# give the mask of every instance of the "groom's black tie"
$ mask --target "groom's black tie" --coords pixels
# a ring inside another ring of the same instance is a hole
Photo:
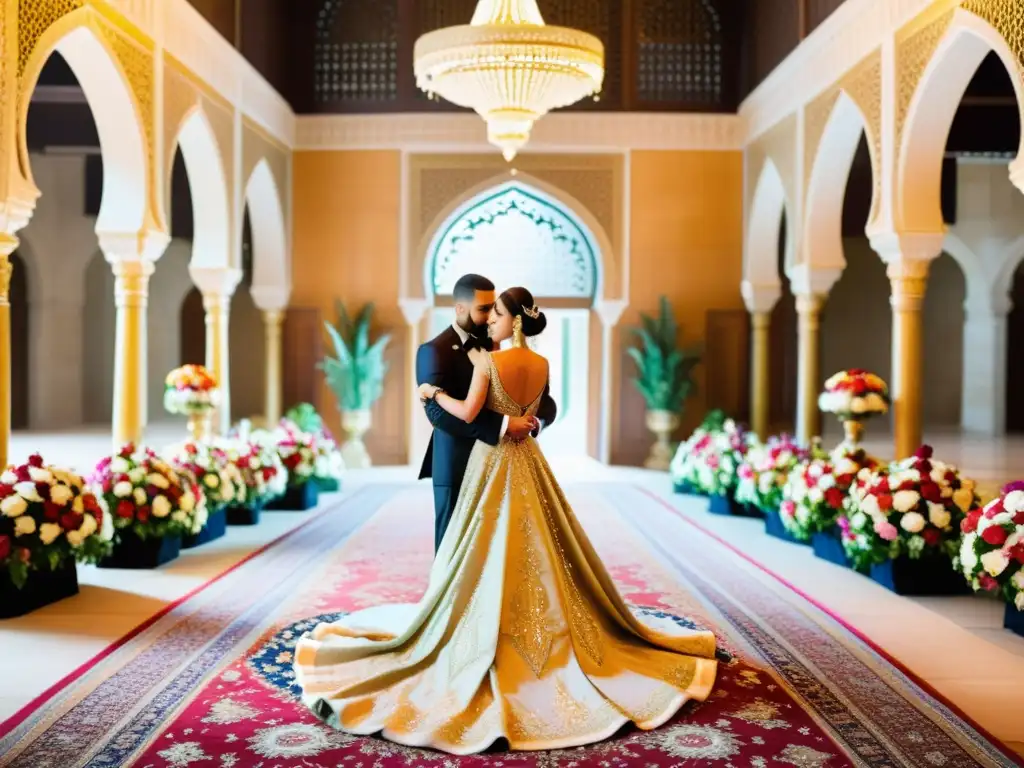
[[[469,335],[463,345],[463,348],[467,353],[474,349],[482,349],[486,351],[492,351],[492,342],[489,338],[481,339],[471,335]]]

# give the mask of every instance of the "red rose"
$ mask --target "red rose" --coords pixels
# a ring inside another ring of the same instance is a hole
[[[29,474],[27,465],[19,466],[14,470],[19,482],[31,482],[31,478]]]
[[[44,504],[44,509],[43,514],[45,519],[50,522],[58,522],[63,511],[63,508],[55,503],[47,500]]]
[[[931,459],[933,454],[933,450],[931,446],[927,445],[921,445],[915,454],[915,457],[922,460],[926,460]]]
[[[976,531],[981,515],[981,510],[975,509],[970,511],[968,515],[961,521],[961,531],[966,534]]]
[[[923,498],[927,501],[937,503],[941,503],[942,499],[941,492],[941,488],[935,483],[928,481],[921,484],[920,493]]]
[[[835,481],[837,486],[841,488],[849,488],[852,484],[854,480],[854,475],[848,474],[836,476]]]
[[[983,572],[978,576],[979,583],[982,588],[987,591],[996,591],[999,587],[997,580],[988,574]]]
[[[989,519],[993,518],[998,514],[1002,513],[1004,510],[1001,500],[997,500],[989,506],[984,512],[985,517]]]
[[[50,498],[50,485],[47,483],[41,482],[35,484],[36,491],[43,500],[46,500]]]
[[[67,531],[77,530],[81,527],[83,516],[74,512],[67,512],[60,516],[60,524],[63,529]]]
[[[119,454],[121,457],[126,459],[130,457],[135,451],[135,447],[133,443],[129,443],[123,446]]]
[[[824,492],[824,499],[829,506],[834,509],[841,509],[844,497],[844,493],[837,487],[831,487]]]
[[[926,460],[922,460],[917,463],[917,470],[923,475],[921,476],[926,476],[930,474],[933,468],[931,462]]]
[[[889,494],[882,494],[877,496],[877,500],[880,510],[885,511],[892,509],[893,503],[893,497]]]
[[[944,479],[947,484],[955,487],[959,487],[959,480],[955,471],[951,470],[947,470],[944,476]]]
[[[1008,537],[1008,533],[999,525],[989,525],[981,534],[981,538],[987,543],[996,547],[1002,546]]]
[[[918,491],[918,481],[912,480],[906,480],[900,485],[898,490],[903,491]]]
[[[140,522],[144,523],[148,521],[151,511],[149,506],[143,506],[138,509],[136,516],[136,519]]]
[[[32,454],[28,459],[28,465],[35,468],[42,468],[44,463],[42,457],[38,454]]]
[[[1019,525],[1024,525],[1024,510],[1021,510],[1014,515],[1013,520],[1014,524]]]
[[[117,516],[124,519],[130,519],[133,517],[135,510],[134,504],[127,500],[123,500],[118,503],[116,510]]]
[[[112,479],[108,476],[109,477],[104,478],[102,485],[102,491],[104,494],[108,494],[112,491],[113,483]]]
[[[1010,559],[1015,560],[1019,563],[1024,564],[1024,543],[1018,543],[1009,550],[1008,555]]]
[[[11,554],[11,538],[6,535],[0,535],[0,562],[4,561]]]
[[[936,528],[928,525],[921,534],[928,546],[937,546],[941,540],[941,532]]]
[[[199,452],[196,446],[192,444],[188,444],[186,447],[186,452],[190,455],[195,455]]]
[[[0,484],[0,498],[5,498],[13,494],[14,490],[12,486],[5,484]]]

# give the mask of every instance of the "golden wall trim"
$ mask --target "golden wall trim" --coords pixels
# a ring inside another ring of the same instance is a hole
[[[903,134],[910,106],[924,73],[952,22],[956,7],[945,8],[940,14],[926,14],[899,32],[896,41],[896,98],[895,147],[901,147]]]
[[[721,114],[576,113],[561,112],[548,115],[535,126],[525,153],[619,151],[630,149],[665,150],[742,150],[744,142],[743,124],[738,116]],[[416,152],[470,152],[493,151],[487,141],[485,124],[476,114],[453,113],[443,114],[318,115],[297,117],[296,150],[375,150],[398,149]]]

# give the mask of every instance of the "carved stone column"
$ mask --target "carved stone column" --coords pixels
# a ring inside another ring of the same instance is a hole
[[[922,411],[923,370],[922,365],[922,311],[930,262],[942,252],[945,233],[913,233],[884,232],[871,235],[871,244],[886,264],[891,287],[892,325],[892,369],[890,386],[894,410],[893,418],[896,460],[906,458],[916,451],[923,439]]]
[[[165,233],[153,232],[148,234],[132,233],[103,233],[99,235],[100,246],[115,275],[115,294],[116,316],[112,438],[115,450],[125,443],[142,441],[147,418],[147,325],[148,287],[156,259],[162,254],[169,240]]]
[[[809,445],[815,436],[820,435],[820,415],[817,404],[820,387],[820,345],[819,330],[820,312],[824,299],[820,294],[804,294],[795,296],[798,316],[798,377],[797,422],[796,431],[798,441],[804,445]]]
[[[235,268],[190,268],[190,275],[202,294],[205,316],[206,346],[205,365],[216,380],[220,391],[221,401],[212,421],[215,434],[225,434],[231,429],[229,323],[231,299],[241,278],[241,271]]]
[[[781,293],[780,285],[757,285],[745,280],[741,286],[741,292],[751,317],[751,328],[750,415],[752,430],[763,440],[768,437],[770,414],[770,335],[771,313]]]
[[[1002,296],[998,300],[966,305],[963,342],[962,427],[965,431],[996,437],[1005,434],[1006,422],[1006,367],[1008,347],[1008,335],[1007,320],[1012,304],[1008,297]]]
[[[264,415],[268,427],[277,424],[282,417],[282,383],[283,377],[282,362],[282,325],[285,313],[282,309],[262,311],[265,330],[265,370]]]

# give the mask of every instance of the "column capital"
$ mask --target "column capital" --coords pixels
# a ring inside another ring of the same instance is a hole
[[[285,309],[267,309],[265,310],[261,310],[265,325],[274,328],[280,328],[285,316]]]
[[[902,232],[890,230],[880,230],[868,233],[871,247],[887,265],[903,262],[923,262],[925,275],[927,272],[927,264],[942,254],[947,232]],[[916,266],[908,266],[910,271],[921,268]]]
[[[843,269],[839,267],[828,267],[814,266],[804,263],[795,265],[789,273],[791,289],[795,296],[810,296],[827,297],[834,285],[841,277]]]
[[[777,281],[773,283],[755,283],[749,280],[742,280],[741,285],[741,294],[748,312],[754,315],[771,313],[781,295],[781,284]]]
[[[12,197],[0,203],[0,232],[8,236],[13,236],[27,225],[35,212],[36,200],[39,196],[39,191],[35,188],[34,197],[30,200],[19,199]]]
[[[624,300],[604,299],[598,299],[594,304],[593,309],[600,319],[605,328],[613,328],[621,319],[623,313],[628,305],[628,301]]]
[[[230,299],[241,280],[242,274],[240,269],[232,267],[197,267],[189,266],[189,273],[195,285],[203,295],[205,304],[208,297],[216,297]]]
[[[801,293],[794,296],[797,313],[802,316],[816,316],[820,311],[824,302],[824,295],[816,293]]]
[[[286,309],[289,303],[290,295],[290,289],[285,286],[254,286],[250,287],[249,291],[257,307],[265,312],[272,311],[282,310]]]
[[[399,306],[408,325],[411,326],[417,325],[423,318],[431,307],[432,302],[426,299],[412,298],[401,298],[399,301]]]
[[[138,232],[123,232],[97,231],[98,242],[106,260],[113,265],[119,262],[142,262],[155,263],[165,251],[171,239],[167,233],[159,230],[145,230]]]

